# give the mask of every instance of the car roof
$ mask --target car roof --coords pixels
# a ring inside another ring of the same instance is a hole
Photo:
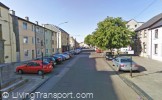
[[[120,56],[116,58],[120,59],[130,59],[130,57],[126,56]]]
[[[34,60],[29,62],[35,62],[39,63],[43,61],[41,60]]]

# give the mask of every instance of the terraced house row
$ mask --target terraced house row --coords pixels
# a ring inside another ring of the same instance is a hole
[[[150,19],[135,30],[135,31],[137,34],[138,38],[140,38],[140,45],[137,46],[138,49],[142,49],[139,51],[141,51],[140,56],[146,57],[152,59],[162,61],[162,13],[159,14]]]
[[[25,61],[40,57],[41,57],[41,52],[43,52],[44,56],[50,55],[55,53],[57,52],[61,52],[66,51],[70,49],[69,39],[69,35],[67,32],[60,28],[54,25],[49,24],[39,25],[38,21],[34,22],[29,21],[29,17],[21,18],[15,15],[15,11],[11,10],[7,6],[0,2],[0,63],[7,63],[21,61]]]

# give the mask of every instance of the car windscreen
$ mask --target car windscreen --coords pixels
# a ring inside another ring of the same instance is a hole
[[[49,63],[50,62],[44,61],[43,60],[43,65],[48,65]]]
[[[55,61],[55,59],[53,57],[49,58],[53,61]]]
[[[123,63],[128,62],[132,62],[132,60],[128,58],[123,58],[125,59],[121,59],[122,64]]]
[[[44,58],[43,61],[48,62],[50,62],[50,59],[48,58]]]

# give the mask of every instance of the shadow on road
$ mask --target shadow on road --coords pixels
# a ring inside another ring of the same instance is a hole
[[[50,92],[55,93],[65,93],[69,92],[78,93],[93,93],[93,98],[84,98],[84,100],[117,100],[119,99],[113,86],[113,84],[112,80],[110,76],[115,74],[115,72],[106,70],[102,65],[97,65],[95,58],[89,58],[88,55],[89,55],[95,50],[86,50],[88,51],[84,51],[80,54],[86,54],[87,56],[83,57],[85,56],[80,57],[70,69],[61,79],[50,91]],[[102,68],[99,70],[96,69],[96,65],[97,66]],[[71,98],[66,98],[66,100],[71,100]]]

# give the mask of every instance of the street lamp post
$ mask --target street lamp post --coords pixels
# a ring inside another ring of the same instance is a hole
[[[132,56],[134,53],[135,47],[135,42],[136,38],[132,38],[131,42],[134,43],[132,46],[134,46],[133,50],[131,54],[131,63],[130,74],[131,79],[132,77],[132,63],[133,59],[132,61]]]

